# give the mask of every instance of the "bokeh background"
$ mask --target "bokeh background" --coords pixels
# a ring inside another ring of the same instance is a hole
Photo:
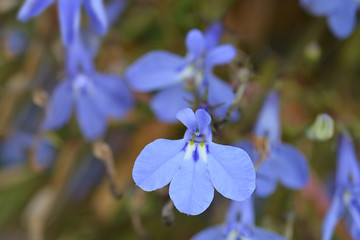
[[[109,184],[104,163],[92,155],[92,144],[84,141],[75,120],[57,132],[46,133],[46,138],[50,140],[50,149],[45,158],[35,155],[36,148],[41,147],[41,143],[29,144],[19,134],[40,138],[39,125],[44,113],[43,108],[52,89],[64,77],[64,49],[61,42],[56,6],[52,6],[40,16],[25,23],[20,22],[15,18],[23,0],[0,0],[0,111],[0,239],[9,240],[37,239],[64,240],[166,239],[188,239],[201,230],[224,221],[229,201],[217,194],[208,211],[198,216],[187,216],[173,210],[174,220],[170,226],[163,221],[162,210],[169,200],[167,188],[149,193],[144,192],[135,186],[131,176],[131,171],[136,157],[146,144],[158,138],[181,139],[185,128],[180,125],[169,125],[158,122],[154,117],[148,105],[152,94],[134,93],[138,104],[123,122],[112,122],[105,140],[110,146],[115,158],[116,183],[122,194],[120,199],[115,198],[109,189]],[[297,192],[279,187],[275,194],[266,199],[257,200],[256,216],[258,225],[285,235],[294,240],[320,240],[322,219],[329,205],[332,180],[335,170],[336,137],[324,142],[313,142],[306,137],[306,130],[318,114],[325,112],[331,115],[339,126],[345,126],[355,135],[355,144],[360,147],[360,83],[360,32],[358,28],[347,40],[337,40],[328,30],[325,19],[312,17],[294,0],[129,0],[123,13],[104,38],[95,64],[100,71],[123,74],[127,66],[146,52],[156,49],[168,50],[181,55],[185,54],[184,38],[189,30],[193,28],[204,30],[210,23],[221,19],[226,27],[222,42],[232,43],[238,50],[238,58],[232,66],[217,67],[215,71],[230,83],[235,70],[247,62],[252,72],[252,76],[240,105],[241,121],[225,125],[214,137],[215,142],[229,144],[240,139],[249,138],[255,121],[265,95],[271,88],[278,88],[281,93],[281,102],[283,140],[295,145],[305,153],[311,166],[311,180],[306,188]],[[350,239],[341,223],[336,230],[334,240]]]

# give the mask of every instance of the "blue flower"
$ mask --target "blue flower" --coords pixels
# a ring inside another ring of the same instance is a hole
[[[337,159],[336,186],[331,206],[323,222],[323,240],[330,240],[332,236],[335,226],[344,214],[346,215],[346,222],[353,239],[360,239],[360,201],[359,203],[360,195],[360,168],[352,141],[349,135],[342,134],[339,138]]]
[[[257,188],[256,192],[257,196],[264,197],[268,196],[274,192],[278,182],[290,189],[299,189],[305,186],[308,181],[309,175],[308,165],[305,157],[299,150],[290,144],[282,143],[281,138],[281,133],[279,101],[279,96],[277,92],[273,90],[266,98],[255,126],[254,133],[254,142],[248,141],[242,141],[235,143],[235,145],[244,149],[251,157],[255,165],[259,160],[260,158],[264,158],[257,171],[257,178],[256,180]]]
[[[29,133],[25,132],[14,132],[5,139],[1,146],[1,164],[6,167],[17,166],[17,165],[25,163],[28,158],[29,160],[29,152],[33,149],[34,159],[34,166],[38,169],[45,169],[51,166],[55,159],[56,149],[55,145],[47,138],[42,138],[38,139],[33,135]]]
[[[133,106],[133,99],[131,94],[124,82],[117,75],[99,73],[95,71],[93,64],[93,58],[95,57],[96,51],[88,47],[92,45],[86,45],[83,40],[83,35],[79,35],[67,49],[67,54],[66,65],[67,73],[66,77],[54,90],[47,106],[45,118],[43,125],[43,130],[55,130],[65,125],[70,119],[74,110],[80,126],[81,131],[87,140],[92,141],[102,137],[106,130],[107,124],[107,120],[111,118],[116,119],[120,119],[124,117]]]
[[[63,41],[66,46],[72,43],[78,33],[80,25],[81,11],[83,5],[89,17],[93,27],[101,34],[105,34],[107,30],[108,26],[108,21],[106,17],[105,7],[102,0],[58,0],[58,13],[60,20],[61,29]],[[43,12],[48,6],[52,4],[56,0],[26,0],[26,1],[21,8],[18,15],[18,19],[22,21],[26,21],[33,17],[37,16]]]
[[[356,17],[357,11],[359,7],[359,1],[355,0],[300,0],[300,4],[312,14],[316,16],[323,16],[327,17],[327,22],[328,26],[334,35],[339,39],[344,39],[350,36],[354,30],[356,25]]]
[[[254,207],[253,200],[254,199],[250,198],[242,202],[234,201],[233,200],[229,208],[227,218],[225,224],[209,228],[201,232],[194,236],[191,240],[222,240],[233,239],[239,240],[243,239],[250,240],[285,240],[285,238],[275,233],[265,230],[254,225],[255,220],[254,217]],[[241,216],[241,219],[238,217]]]
[[[236,147],[220,145],[212,142],[211,121],[210,115],[203,109],[197,110],[195,114],[191,109],[187,108],[180,111],[176,116],[187,128],[183,139],[177,140],[173,140],[159,139],[147,145],[138,156],[135,162],[132,174],[135,182],[139,187],[146,191],[153,191],[163,187],[170,183],[169,194],[175,206],[180,212],[192,215],[200,214],[208,208],[214,196],[214,188],[225,197],[235,200],[243,200],[249,198],[255,187],[255,173],[253,165],[248,155],[241,149]]]
[[[162,121],[171,123],[176,121],[176,113],[184,108],[189,107],[188,101],[193,101],[198,97],[202,98],[208,87],[207,104],[211,106],[222,105],[217,107],[214,111],[215,117],[224,117],[227,109],[231,103],[234,97],[233,90],[231,86],[214,75],[212,71],[215,66],[226,64],[232,61],[236,55],[236,49],[231,45],[227,44],[218,46],[219,41],[222,33],[222,26],[219,22],[211,25],[204,35],[198,29],[190,30],[186,37],[185,42],[188,52],[186,56],[182,57],[166,51],[157,50],[146,54],[135,62],[127,69],[126,76],[133,88],[138,91],[147,92],[156,90],[160,90],[154,97],[151,102],[151,107],[157,118]],[[234,112],[233,118],[236,118],[238,113]]]

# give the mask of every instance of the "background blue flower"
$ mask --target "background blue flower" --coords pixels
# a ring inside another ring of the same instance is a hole
[[[92,25],[97,32],[101,34],[105,34],[107,30],[108,26],[108,21],[106,15],[105,7],[102,0],[58,0],[58,12],[60,21],[60,25],[62,34],[62,38],[65,45],[70,45],[78,34],[80,26],[81,10],[83,5],[90,19]],[[22,21],[27,21],[31,18],[37,16],[43,12],[48,6],[52,4],[56,0],[26,0],[20,10],[18,15],[18,19]]]
[[[256,194],[258,196],[265,197],[270,195],[276,190],[277,182],[279,182],[286,187],[292,189],[299,189],[303,187],[307,184],[309,177],[309,171],[307,161],[304,155],[296,148],[290,144],[282,143],[281,138],[280,109],[279,102],[279,93],[273,90],[266,98],[257,120],[253,133],[255,137],[255,142],[247,141],[240,141],[233,144],[243,149],[248,153],[255,165],[261,158],[264,158],[257,169]]]
[[[176,122],[176,113],[182,109],[190,105],[188,101],[195,101],[197,96],[202,98],[207,88],[208,89],[207,104],[210,106],[222,105],[213,110],[216,117],[224,117],[227,109],[231,103],[234,97],[233,90],[230,85],[217,77],[212,71],[215,66],[229,63],[236,57],[236,49],[232,46],[228,44],[218,46],[219,41],[223,30],[221,23],[215,23],[208,28],[204,35],[201,31],[194,29],[190,30],[186,36],[185,43],[188,52],[186,56],[182,57],[166,51],[158,50],[146,54],[129,66],[126,72],[126,77],[133,89],[137,91],[147,92],[156,90],[160,90],[154,97],[151,102],[151,107],[158,119],[165,122]],[[233,117],[235,119],[238,114],[235,110]]]
[[[209,228],[202,231],[190,239],[193,240],[217,240],[238,239],[261,240],[285,240],[285,238],[280,235],[255,226],[255,218],[253,198],[250,198],[246,200],[241,202],[236,201],[232,201],[230,207],[229,207],[225,224]]]
[[[328,211],[323,223],[323,233],[322,240],[331,240],[336,225],[344,214],[346,217],[346,222],[350,233],[353,239],[360,239],[360,205],[359,201],[360,197],[360,167],[357,159],[355,150],[350,136],[346,134],[342,134],[339,138],[337,160],[337,166],[335,186],[335,191],[330,209]]]
[[[359,7],[359,2],[355,0],[300,0],[301,5],[312,14],[316,16],[324,16],[327,18],[327,22],[328,26],[332,32],[336,37],[340,39],[344,39],[350,36],[354,30],[356,26],[357,11]]]

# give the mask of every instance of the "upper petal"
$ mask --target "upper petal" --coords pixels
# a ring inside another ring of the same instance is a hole
[[[62,37],[63,41],[66,46],[70,45],[72,43],[79,33],[80,19],[80,9],[82,1],[83,0],[58,0],[58,9],[60,20],[60,24]]]
[[[171,180],[169,191],[170,197],[174,203],[175,207],[181,212],[190,215],[196,215],[200,214],[208,208],[212,201],[214,196],[214,189],[210,179],[209,173],[207,169],[206,164],[202,161],[193,161],[192,159],[188,159],[183,161],[180,169],[176,174],[172,181]]]
[[[224,28],[221,22],[213,22],[206,30],[204,34],[207,49],[211,49],[215,47],[219,44]]]
[[[22,6],[17,16],[20,21],[26,21],[31,18],[38,15],[44,11],[47,7],[55,1],[56,0],[26,0],[24,4]]]
[[[180,81],[179,75],[181,70],[185,63],[184,59],[177,55],[164,51],[153,51],[146,54],[129,66],[127,70],[125,75],[131,87],[138,91],[152,91],[158,89],[166,88]]]
[[[273,166],[277,168],[277,171],[279,175],[279,179],[282,184],[287,187],[293,189],[299,189],[305,186],[309,179],[309,168],[305,156],[296,148],[288,144],[283,143],[276,146],[271,153],[271,157],[274,162]]]
[[[207,111],[203,109],[198,109],[195,113],[196,120],[197,122],[198,130],[202,133],[209,128],[211,122],[211,118]]]
[[[66,80],[60,82],[53,92],[46,108],[45,114],[45,118],[43,124],[43,128],[46,130],[53,130],[61,127],[66,124],[69,120],[71,116],[73,106],[72,89],[71,82]]]
[[[206,45],[204,36],[203,35],[201,31],[197,29],[193,29],[189,31],[186,37],[185,42],[188,52],[195,58],[197,58],[201,56],[204,53]]]
[[[225,239],[224,228],[224,226],[222,225],[218,225],[220,226],[211,227],[204,230],[200,232],[191,238],[191,240],[218,240]]]
[[[108,21],[106,17],[105,6],[104,8],[103,0],[87,0],[85,1],[84,2],[85,8],[93,26],[96,31],[102,35],[106,33],[108,26]]]
[[[184,159],[184,153],[183,149],[185,145],[185,141],[183,139],[179,140],[174,140],[158,139],[153,142],[147,145],[141,152],[137,158],[134,165],[132,173],[133,178],[136,184],[141,188],[146,191],[152,191],[163,187],[167,185],[172,180],[174,176],[179,170],[181,163]]]
[[[281,142],[281,135],[280,116],[279,95],[277,91],[271,91],[267,96],[264,101],[263,105],[259,114],[257,120],[254,130],[254,134],[266,138],[271,142]]]
[[[196,131],[197,125],[197,120],[194,113],[192,109],[188,108],[186,108],[180,111],[176,114],[176,118],[182,123],[189,129],[194,132]]]
[[[235,58],[236,54],[236,48],[229,44],[225,44],[214,48],[209,51],[206,56],[205,61],[205,66],[211,69],[213,67],[217,65],[221,65],[226,64],[230,62]]]
[[[344,1],[340,4],[339,4],[338,8],[329,15],[327,21],[329,27],[332,31],[335,36],[340,39],[344,39],[350,36],[354,30],[356,25],[356,21],[357,5],[356,1],[352,0],[342,0]]]
[[[330,208],[327,213],[323,222],[322,229],[322,240],[331,240],[332,235],[335,227],[344,212],[345,209],[340,196],[341,195],[335,194]]]
[[[240,201],[248,199],[255,189],[255,170],[250,158],[246,152],[239,148],[235,147],[222,145],[214,143],[209,143],[208,163],[208,167],[210,174],[211,180],[217,191],[224,196],[233,200]]]
[[[360,170],[355,150],[352,140],[349,135],[341,134],[338,141],[337,162],[336,183],[339,185],[344,185],[350,182],[350,177],[356,184],[360,183]]]

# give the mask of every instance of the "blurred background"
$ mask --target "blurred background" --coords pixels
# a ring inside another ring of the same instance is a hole
[[[131,176],[132,167],[137,156],[146,144],[158,138],[178,139],[183,137],[184,127],[180,125],[169,125],[158,122],[154,117],[148,104],[152,94],[134,93],[137,102],[136,106],[124,121],[112,122],[104,141],[109,144],[113,154],[115,173],[112,180],[107,177],[106,165],[93,154],[92,144],[83,140],[75,120],[59,131],[40,134],[39,128],[44,112],[43,108],[53,88],[64,76],[64,49],[61,42],[56,5],[52,6],[41,15],[25,23],[18,22],[16,15],[23,1],[17,0],[0,0],[0,7],[0,236],[0,240],[47,239],[53,240],[144,239],[187,239],[203,229],[223,222],[230,201],[217,194],[208,211],[198,216],[187,216],[174,210],[167,214],[172,224],[163,220],[162,210],[169,200],[167,188],[150,193],[144,192],[135,186]],[[330,200],[329,194],[335,169],[336,137],[324,142],[315,142],[308,139],[305,133],[318,114],[325,112],[331,115],[337,123],[347,127],[355,137],[355,145],[359,147],[360,133],[360,67],[360,32],[358,28],[347,40],[336,40],[328,29],[324,18],[315,18],[302,9],[297,0],[180,0],[118,0],[127,2],[123,13],[103,39],[96,62],[98,71],[123,74],[127,66],[148,51],[162,49],[182,55],[186,53],[184,41],[187,32],[194,27],[203,30],[212,22],[221,19],[227,28],[221,41],[233,44],[238,50],[238,58],[231,68],[227,66],[215,68],[216,73],[230,83],[234,69],[240,68],[245,58],[253,73],[240,106],[242,117],[239,122],[227,124],[214,137],[215,142],[226,144],[250,137],[253,126],[265,95],[272,88],[279,88],[281,95],[283,140],[295,145],[305,153],[311,167],[311,180],[306,188],[298,192],[287,190],[281,187],[271,197],[257,201],[257,225],[285,235],[294,240],[320,239],[322,219],[328,208]],[[351,239],[341,223],[336,230],[334,239]],[[117,198],[110,188],[114,183],[122,196]],[[107,146],[99,145],[100,150],[108,151]]]

